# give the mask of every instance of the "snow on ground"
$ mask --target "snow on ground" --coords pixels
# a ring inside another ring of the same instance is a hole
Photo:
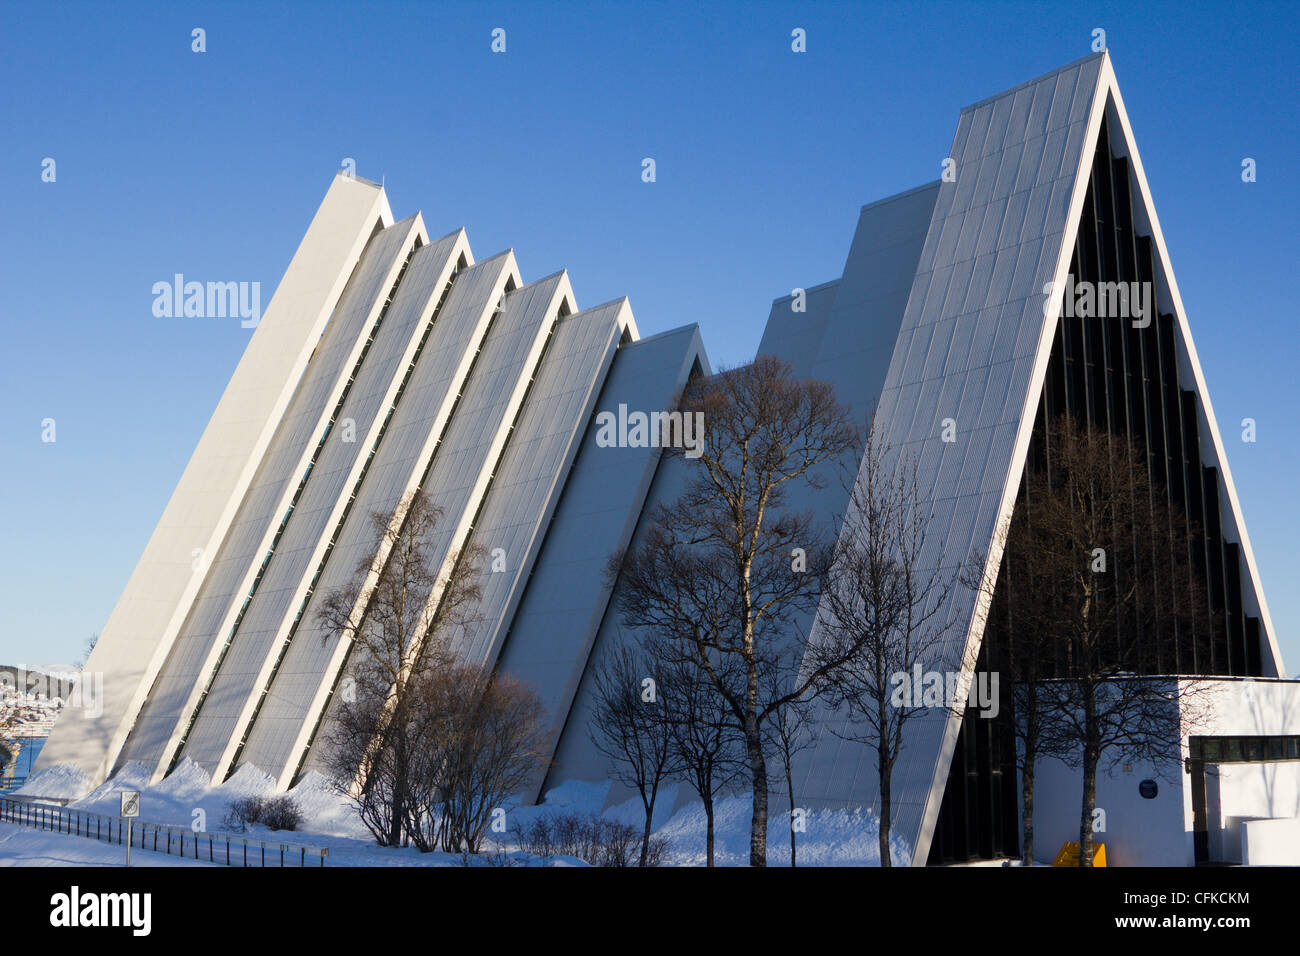
[[[8,823],[0,823],[0,867],[25,866],[124,866],[125,850],[123,846],[72,835],[40,830]],[[198,862],[132,847],[131,865],[152,867],[210,865],[205,862]]]
[[[21,795],[38,795],[46,798],[59,800],[76,798],[86,793],[89,788],[86,774],[69,764],[59,764],[40,771],[30,777],[24,786],[14,793]]]
[[[231,802],[239,797],[272,795],[273,780],[253,766],[244,766],[226,782],[212,787],[207,773],[187,759],[169,777],[150,787],[148,770],[140,764],[127,764],[113,778],[86,794],[85,778],[65,765],[49,768],[30,780],[24,791],[49,796],[81,796],[67,806],[115,817],[119,811],[119,794],[122,789],[141,790],[140,820],[223,834],[233,832],[224,822]],[[462,856],[376,846],[352,807],[319,775],[311,772],[290,792],[304,815],[304,828],[295,832],[273,832],[257,826],[238,834],[252,840],[329,848],[327,866],[436,866],[463,865]],[[799,865],[878,865],[877,820],[870,810],[841,811],[819,810],[808,812],[805,832],[798,834],[797,849]],[[537,806],[506,805],[511,831],[541,816],[569,813],[596,813],[640,828],[645,817],[638,797],[605,806],[612,785],[608,782],[569,782],[547,792],[545,803]],[[660,792],[654,817],[655,835],[669,842],[667,861],[670,865],[704,865],[706,823],[702,804],[669,785]],[[61,862],[103,865],[118,863],[121,849],[104,846],[105,860],[79,859],[79,852],[58,841],[71,840],[88,845],[81,853],[92,857],[100,845],[88,839],[41,833],[25,841],[12,836],[0,841],[0,865],[56,865]],[[715,856],[718,865],[744,865],[748,862],[751,798],[746,794],[718,799],[715,808]],[[511,834],[492,834],[480,862],[539,865],[543,862],[520,851]],[[768,830],[768,861],[773,866],[789,865],[789,817],[774,807]],[[892,839],[894,864],[905,864],[911,855],[905,841]],[[583,865],[579,860],[562,858],[545,861],[551,865]]]
[[[796,859],[799,866],[874,866],[879,864],[878,823],[871,810],[838,811],[810,810],[805,820],[805,832],[796,834]],[[722,866],[748,865],[752,800],[748,793],[742,796],[728,797],[715,802],[715,864]],[[676,865],[703,866],[706,861],[705,837],[706,819],[702,803],[696,800],[677,811],[666,825],[658,828],[657,835],[668,840],[670,848],[669,861]],[[788,815],[773,808],[768,821],[767,856],[768,866],[788,866],[790,862],[790,829]],[[891,858],[894,865],[907,865],[911,851],[905,841],[891,834]]]

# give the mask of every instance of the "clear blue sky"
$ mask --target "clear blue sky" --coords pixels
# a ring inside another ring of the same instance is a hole
[[[839,276],[860,204],[937,178],[961,107],[1088,54],[1094,28],[1104,28],[1179,280],[1288,665],[1300,671],[1296,476],[1300,469],[1296,224],[1300,217],[1297,5],[979,4],[536,4],[0,5],[0,311],[4,360],[0,365],[0,663],[71,661],[107,618],[251,333],[235,319],[155,319],[151,286],[179,272],[201,280],[260,281],[265,306],[340,161],[355,157],[358,175],[385,181],[398,218],[420,209],[435,235],[465,225],[478,258],[514,246],[526,282],[567,266],[582,306],[628,294],[643,335],[698,321],[715,363],[751,358],[773,297]],[[1242,444],[1238,422],[1257,419],[1258,443]],[[492,28],[507,29],[506,54],[489,51]],[[807,54],[790,52],[792,28],[807,30]],[[1240,162],[1255,157],[1259,181],[1242,184]],[[656,158],[658,182],[641,182],[641,159]],[[192,28],[206,29],[207,53],[191,53]],[[42,419],[56,419],[57,442],[41,443]],[[56,159],[57,182],[41,182],[43,158]]]

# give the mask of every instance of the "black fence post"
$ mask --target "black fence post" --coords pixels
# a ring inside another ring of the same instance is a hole
[[[129,840],[132,846],[136,845],[135,834],[129,834],[123,821],[119,819],[114,833],[114,817],[72,809],[53,807],[0,797],[0,821],[91,839],[91,818],[94,822],[94,840],[122,845]],[[160,852],[159,828],[166,830],[165,854],[185,858],[183,828],[140,822],[138,829],[140,850],[148,849],[148,827],[153,826],[152,851]],[[319,866],[325,867],[328,848],[311,848],[298,844],[299,866],[305,868],[308,848],[319,854]],[[290,864],[285,857],[295,848],[294,844],[278,843],[280,868]],[[208,862],[216,863],[216,834],[208,833]],[[231,836],[225,835],[225,865],[232,865]],[[196,832],[194,836],[194,860],[201,860],[201,834]],[[266,867],[266,842],[258,841],[260,852],[258,865]],[[248,840],[241,837],[243,866],[248,867]],[[178,846],[173,848],[172,830],[177,830]],[[103,832],[107,821],[107,835]]]

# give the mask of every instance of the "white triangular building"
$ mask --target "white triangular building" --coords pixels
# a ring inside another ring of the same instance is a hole
[[[696,326],[641,339],[626,299],[580,310],[565,272],[524,284],[512,250],[475,263],[464,230],[431,240],[419,214],[395,223],[383,187],[342,174],[334,180],[252,338],[86,667],[104,675],[103,711],[68,708],[40,756],[40,768],[71,764],[91,787],[131,761],[147,766],[155,782],[189,759],[218,782],[251,763],[286,789],[315,764],[315,745],[346,666],[349,648],[316,632],[313,597],[343,585],[371,541],[366,515],[389,510],[418,486],[444,511],[437,548],[448,563],[469,543],[501,550],[506,572],[485,574],[481,627],[457,637],[463,656],[516,674],[539,690],[554,726],[555,762],[531,798],[567,781],[610,777],[589,739],[591,664],[624,636],[603,571],[609,555],[635,541],[647,507],[676,498],[682,475],[655,447],[598,447],[594,423],[598,412],[666,410],[689,377],[710,371]],[[1188,862],[1243,853],[1242,817],[1274,817],[1293,788],[1300,802],[1300,708],[1284,670],[1222,442],[1141,162],[1108,55],[1101,52],[962,110],[943,180],[864,206],[841,277],[773,304],[759,351],[789,360],[798,375],[827,380],[860,418],[874,410],[882,440],[916,460],[934,503],[927,564],[953,569],[974,552],[987,554],[986,579],[997,582],[999,530],[1010,520],[1039,423],[1062,410],[1149,440],[1153,469],[1205,529],[1196,542],[1224,637],[1205,660],[1171,662],[1171,672],[1233,677],[1215,732],[1185,743],[1192,772],[1182,791],[1153,802],[1131,796],[1129,781],[1105,784],[1119,862]],[[939,710],[912,725],[894,778],[893,825],[913,864],[1016,854],[1016,785],[1002,728]],[[873,808],[877,801],[873,752],[825,732],[797,768],[797,799],[813,809]],[[1114,334],[1069,317],[1069,278],[1152,283],[1155,314],[1147,327]],[[943,610],[955,636],[941,663],[969,680],[981,663],[988,600],[956,589]],[[1067,838],[1079,815],[1068,775],[1044,772],[1038,824],[1047,848],[1056,806]],[[844,510],[847,496],[834,482],[794,503],[828,518]],[[1246,738],[1267,740],[1257,761],[1225,759]],[[1261,797],[1253,774],[1282,774],[1284,785]],[[949,421],[956,441],[938,439]]]
[[[921,566],[957,567],[972,553],[987,554],[986,579],[996,580],[1001,559],[998,530],[1010,521],[1036,422],[1063,411],[1170,445],[1169,460],[1186,458],[1186,468],[1152,467],[1174,489],[1200,481],[1202,491],[1183,492],[1184,507],[1201,506],[1202,526],[1216,529],[1225,594],[1217,606],[1228,622],[1228,652],[1218,661],[1181,662],[1175,672],[1280,678],[1283,667],[1223,445],[1145,175],[1108,54],[1099,53],[962,110],[950,155],[955,177],[896,203],[932,207],[887,370],[879,389],[876,423],[883,441],[919,462],[921,484],[934,498],[928,544],[934,552]],[[899,833],[915,850],[914,863],[927,861],[946,791],[959,782],[951,771],[963,718],[937,712],[911,730],[896,772],[894,814]],[[1157,316],[1134,339],[1144,355],[1128,354],[1124,342],[1102,341],[1101,322],[1060,318],[1069,275],[1096,281],[1151,281]],[[874,761],[867,750],[825,734],[806,770],[804,797],[814,805],[858,804],[873,789]],[[971,675],[980,653],[989,594],[957,587],[950,596],[947,616],[960,640],[949,648],[947,666]],[[947,418],[955,424],[956,442],[937,441]]]

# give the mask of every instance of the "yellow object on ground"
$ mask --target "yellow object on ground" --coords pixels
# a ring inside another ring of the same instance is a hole
[[[1053,867],[1075,867],[1079,865],[1080,848],[1078,842],[1065,842],[1052,863]],[[1093,843],[1093,859],[1092,866],[1097,867],[1106,867],[1105,843]]]

